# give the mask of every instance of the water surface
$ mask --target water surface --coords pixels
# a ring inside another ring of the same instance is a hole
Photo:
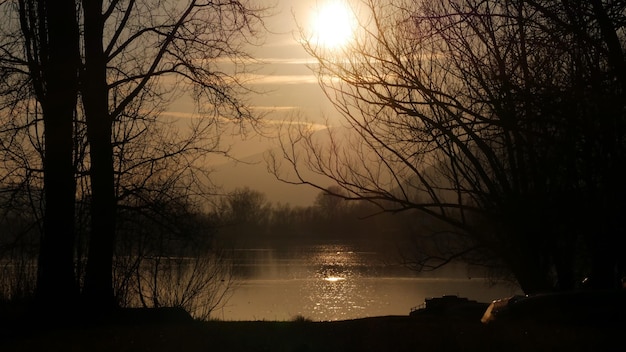
[[[396,263],[397,258],[355,245],[333,244],[291,247],[282,249],[268,248],[252,248],[235,250],[235,286],[232,296],[224,307],[214,313],[213,317],[224,320],[290,320],[297,316],[302,316],[315,321],[341,320],[372,316],[395,315],[406,315],[415,307],[423,303],[426,298],[452,294],[483,302],[512,295],[520,291],[505,284],[493,286],[484,278],[470,276],[466,270],[448,270],[432,275],[417,274]]]

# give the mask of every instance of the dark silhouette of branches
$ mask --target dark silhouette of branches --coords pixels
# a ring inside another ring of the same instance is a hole
[[[192,172],[201,153],[215,152],[219,147],[214,134],[221,119],[255,120],[238,96],[245,90],[236,76],[218,68],[219,60],[226,60],[239,65],[250,59],[240,45],[256,34],[255,29],[261,18],[261,11],[239,1],[214,2],[192,1],[187,4],[168,2],[156,6],[151,2],[131,1],[124,6],[114,2],[105,10],[102,2],[87,2],[83,3],[85,27],[85,64],[83,72],[83,97],[90,150],[93,230],[86,281],[86,294],[99,301],[111,296],[110,269],[114,240],[116,191],[114,159],[116,151],[110,141],[115,135],[124,139],[113,142],[126,154],[118,154],[119,175],[125,177],[140,170],[149,176],[135,186],[141,188],[159,177],[165,186],[168,182],[197,183],[198,179]],[[179,139],[166,137],[159,145],[151,145],[144,149],[155,154],[143,155],[124,145],[128,139],[143,135],[143,128],[158,126],[154,121],[150,124],[134,123],[148,112],[148,118],[181,92],[191,93],[198,105],[199,118],[193,122],[190,134]],[[166,160],[177,162],[184,166],[168,174],[164,168]],[[131,124],[124,133],[113,133],[120,120]],[[123,193],[133,192],[128,188],[119,190]],[[180,169],[187,173],[184,180]]]
[[[274,172],[281,177],[280,162],[295,170],[289,183],[312,183],[296,170],[303,167],[330,177],[346,190],[346,198],[366,199],[389,213],[415,209],[452,225],[465,247],[450,250],[446,256],[427,256],[417,260],[421,267],[436,267],[455,258],[471,259],[480,253],[497,259],[496,263],[510,270],[526,292],[573,287],[576,281],[590,275],[596,287],[614,287],[624,269],[623,257],[611,248],[623,245],[624,233],[617,221],[626,190],[616,167],[624,162],[623,36],[624,4],[603,2],[493,1],[472,1],[375,2],[366,0],[357,5],[361,25],[353,43],[342,51],[329,52],[304,39],[304,47],[318,62],[312,67],[329,99],[341,114],[348,129],[332,127],[319,133],[301,128],[282,136],[282,156],[274,156]],[[331,146],[321,147],[320,140],[326,139]],[[431,266],[424,258],[436,260]]]
[[[227,153],[218,136],[225,126],[234,123],[241,127],[256,121],[242,96],[250,92],[239,79],[253,60],[244,48],[261,36],[263,10],[243,1],[193,1],[183,4],[176,1],[69,1],[57,6],[44,1],[1,2],[5,21],[0,34],[0,70],[4,78],[0,85],[2,130],[2,190],[21,192],[28,188],[36,216],[43,216],[43,253],[53,253],[43,271],[50,270],[49,283],[63,273],[63,281],[57,281],[54,295],[42,287],[42,295],[54,300],[57,294],[72,302],[77,302],[68,292],[76,293],[80,282],[85,303],[103,310],[115,304],[112,270],[116,241],[118,204],[124,212],[131,208],[150,215],[151,221],[164,224],[167,212],[157,210],[160,204],[187,203],[197,205],[213,192],[204,158],[210,153]],[[183,96],[190,96],[196,105],[189,119],[163,115],[169,103]],[[49,109],[63,106],[65,119],[61,127],[61,112]],[[62,233],[63,238],[48,241],[45,236]],[[50,180],[61,182],[61,171],[66,185],[51,186]],[[80,232],[74,238],[73,227],[76,222]],[[36,196],[42,189],[45,193],[45,200]],[[53,125],[48,123],[50,115],[55,118]],[[68,39],[59,41],[61,33]],[[74,211],[77,198],[79,207]],[[47,252],[48,246],[56,251]]]

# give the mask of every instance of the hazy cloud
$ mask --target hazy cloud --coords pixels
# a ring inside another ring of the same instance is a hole
[[[318,81],[315,75],[312,74],[308,75],[275,75],[269,74],[265,75],[259,74],[252,75],[246,75],[246,84],[267,84],[271,85],[276,84],[280,85],[289,84],[318,84]]]

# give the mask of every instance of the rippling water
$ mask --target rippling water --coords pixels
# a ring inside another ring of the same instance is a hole
[[[489,287],[483,278],[469,278],[461,272],[455,275],[449,272],[443,277],[423,277],[394,263],[393,260],[374,251],[365,251],[350,245],[319,245],[293,248],[285,250],[262,248],[235,250],[235,267],[236,282],[232,297],[225,306],[212,316],[224,320],[290,320],[299,315],[317,321],[337,320],[386,315],[407,315],[413,307],[420,305],[425,298],[453,294],[484,302],[518,293],[515,289],[505,285]]]

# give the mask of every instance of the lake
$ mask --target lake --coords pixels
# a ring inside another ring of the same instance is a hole
[[[393,255],[354,244],[320,244],[314,245],[285,247],[281,249],[269,247],[234,249],[234,266],[235,282],[231,297],[224,306],[213,313],[211,317],[223,320],[291,320],[298,315],[316,321],[327,321],[389,315],[408,315],[412,308],[421,305],[426,298],[447,295],[457,295],[482,302],[486,302],[520,293],[519,289],[506,284],[490,285],[486,278],[472,277],[463,266],[450,267],[440,272],[419,274],[400,265]]]

